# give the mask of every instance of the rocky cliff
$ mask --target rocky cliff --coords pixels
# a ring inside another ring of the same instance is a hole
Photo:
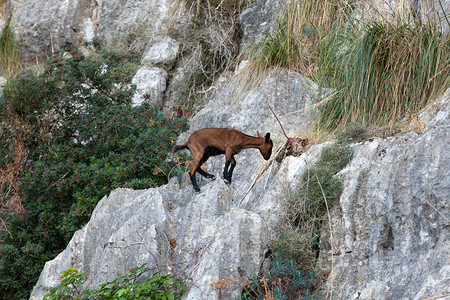
[[[42,299],[48,288],[56,285],[61,271],[71,267],[94,274],[91,285],[99,284],[130,271],[135,266],[146,263],[151,267],[161,267],[193,279],[184,299],[233,299],[240,294],[243,280],[250,274],[258,274],[267,264],[268,243],[273,236],[273,230],[285,212],[285,200],[297,188],[301,174],[316,161],[326,144],[313,145],[298,157],[276,155],[267,163],[256,150],[246,150],[237,156],[237,165],[231,186],[219,180],[200,182],[201,194],[194,193],[187,177],[174,178],[166,185],[159,188],[138,191],[123,189],[116,190],[100,201],[87,225],[75,234],[65,250],[53,260],[47,263],[30,299]],[[319,261],[321,269],[330,274],[323,287],[325,299],[443,299],[449,293],[450,281],[450,147],[450,100],[448,90],[443,99],[421,116],[425,129],[353,145],[354,155],[350,163],[341,173],[344,179],[344,189],[340,200],[332,206],[323,228]],[[149,38],[143,43],[144,57],[141,68],[133,80],[139,89],[134,101],[138,106],[144,93],[151,92],[156,105],[163,106],[166,100],[183,94],[187,76],[196,76],[185,66],[196,59],[195,55],[182,57],[180,41],[167,35],[166,25],[172,17],[170,1],[94,1],[88,0],[66,1],[11,1],[8,6],[14,11],[15,27],[29,62],[64,45],[95,37],[110,39],[145,30],[139,38]],[[266,97],[282,121],[289,136],[307,134],[311,120],[310,108],[318,92],[316,84],[298,73],[284,70],[266,74],[259,85],[240,89],[243,73],[224,75],[224,80],[215,83],[209,102],[191,119],[190,130],[179,138],[183,142],[193,130],[206,127],[233,127],[249,134],[271,132],[277,149],[286,141],[266,102]],[[275,17],[287,1],[263,0],[251,4],[241,15],[240,20],[244,34],[242,49],[273,26]],[[206,166],[210,172],[220,175],[223,167],[223,156],[210,160]],[[234,284],[224,290],[216,289],[211,282],[229,278]],[[439,1],[440,12],[447,10],[449,1]],[[177,28],[184,27],[182,17]],[[419,6],[422,1],[412,1]]]
[[[323,226],[321,260],[331,273],[326,285],[328,295],[333,299],[424,299],[434,296],[449,295],[450,279],[450,168],[450,123],[450,91],[448,90],[439,106],[443,107],[420,134],[412,132],[385,139],[378,139],[354,147],[355,153],[354,158],[342,173],[345,177],[343,193],[338,204],[333,207],[331,214],[331,222]],[[430,117],[426,113],[422,116],[424,120]]]

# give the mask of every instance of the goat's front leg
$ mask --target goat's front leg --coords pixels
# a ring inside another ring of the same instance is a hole
[[[233,171],[236,165],[236,161],[232,155],[230,159],[226,161],[223,176],[223,178],[226,184],[231,184],[231,180]]]

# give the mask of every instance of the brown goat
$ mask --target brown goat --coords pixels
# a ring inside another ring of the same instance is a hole
[[[264,159],[268,160],[272,154],[273,143],[270,137],[270,133],[267,133],[264,138],[258,133],[258,137],[253,137],[242,133],[234,129],[218,128],[207,128],[198,130],[192,133],[185,144],[181,145],[176,145],[173,150],[175,152],[184,149],[189,149],[193,156],[194,161],[191,170],[189,171],[190,177],[193,187],[196,192],[200,192],[195,176],[195,171],[207,178],[215,179],[214,175],[208,173],[201,169],[201,165],[206,162],[209,157],[218,155],[225,154],[225,167],[223,173],[223,178],[226,183],[230,184],[233,171],[236,165],[235,155],[239,153],[244,149],[251,148],[255,148],[259,149]]]

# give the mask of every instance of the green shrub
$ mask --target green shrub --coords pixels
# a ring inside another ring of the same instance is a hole
[[[304,272],[303,270],[299,269],[294,259],[284,260],[278,252],[272,253],[272,264],[271,269],[261,276],[252,275],[248,277],[249,284],[245,286],[242,295],[236,299],[239,300],[262,299],[300,299],[307,300],[320,299],[320,295],[315,296],[311,295],[311,290],[315,287],[317,279],[315,272]]]
[[[130,82],[139,56],[133,53],[120,54],[103,49],[101,42],[97,41],[84,45],[93,52],[87,57],[77,47],[69,47],[47,62],[42,73],[25,72],[10,80],[4,90],[1,119],[8,121],[0,124],[13,135],[20,136],[22,130],[26,127],[26,167],[19,175],[20,191],[26,214],[22,216],[12,215],[3,216],[8,225],[8,230],[3,236],[4,241],[0,248],[0,294],[10,298],[27,298],[45,262],[52,259],[65,248],[73,233],[86,223],[99,200],[115,188],[124,187],[140,189],[158,186],[168,181],[167,175],[175,164],[167,159],[167,154],[171,149],[178,134],[187,129],[185,119],[171,119],[158,109],[145,105],[133,108],[130,104],[134,89]],[[2,145],[0,150],[7,151],[10,147]],[[7,157],[13,154],[1,153],[0,157]]]
[[[109,282],[101,284],[98,289],[88,289],[82,285],[88,281],[89,273],[87,276],[79,272],[77,269],[73,268],[63,271],[60,279],[61,283],[44,296],[44,300],[65,300],[75,299],[86,300],[95,298],[124,300],[130,299],[155,300],[175,300],[181,298],[186,289],[186,285],[184,281],[177,279],[173,274],[162,275],[158,272],[154,274],[149,278],[144,281],[140,280],[148,270],[146,270],[144,265],[137,267],[133,273],[121,276]]]
[[[302,175],[300,188],[292,195],[287,204],[288,208],[287,220],[282,222],[277,232],[277,238],[272,241],[271,245],[274,251],[280,252],[283,257],[293,258],[304,270],[314,270],[319,247],[319,243],[322,221],[327,212],[327,207],[331,206],[333,202],[339,199],[342,189],[342,179],[336,174],[340,171],[348,164],[351,158],[352,152],[346,143],[342,143],[338,142],[322,150],[319,160],[313,165]],[[339,136],[338,141],[343,139]]]

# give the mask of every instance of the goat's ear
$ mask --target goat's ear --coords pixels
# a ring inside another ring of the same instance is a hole
[[[262,138],[261,133],[260,135],[259,131],[257,131],[257,137]]]
[[[265,141],[268,142],[270,141],[270,133],[266,133],[265,137]]]

